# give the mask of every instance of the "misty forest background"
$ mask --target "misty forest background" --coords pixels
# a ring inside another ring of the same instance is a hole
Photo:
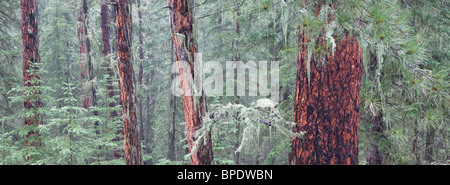
[[[450,99],[449,92],[449,2],[444,0],[375,0],[317,1],[283,0],[195,0],[193,31],[198,53],[203,53],[203,61],[219,61],[225,66],[225,61],[280,61],[280,102],[272,102],[261,96],[220,96],[206,97],[208,110],[203,126],[209,128],[213,155],[211,164],[241,164],[288,165],[292,150],[294,111],[299,50],[299,32],[306,27],[312,40],[323,34],[326,38],[326,48],[311,49],[309,53],[319,57],[326,50],[334,50],[338,41],[334,39],[350,33],[355,36],[361,48],[363,65],[360,96],[358,154],[359,164],[449,164]],[[38,30],[40,62],[32,65],[27,72],[38,77],[39,86],[24,87],[24,75],[22,59],[21,5],[19,0],[1,0],[0,8],[0,164],[96,164],[126,164],[124,148],[123,123],[119,84],[118,56],[116,42],[116,14],[113,1],[95,0],[56,0],[38,0]],[[131,55],[135,73],[137,129],[140,139],[142,165],[191,164],[183,102],[180,97],[174,97],[171,92],[172,81],[176,76],[171,70],[172,63],[176,63],[168,4],[167,0],[131,0],[131,10],[133,35]],[[42,106],[24,110],[24,93],[28,91],[40,91],[31,98],[40,100]],[[323,26],[323,13],[317,15],[313,7],[321,3],[334,17],[330,26]],[[106,54],[102,38],[102,28],[110,31],[110,52]],[[83,79],[79,76],[85,71],[79,66],[83,58],[90,58],[89,74]],[[40,124],[24,126],[24,119],[37,114]],[[82,91],[95,93],[95,103],[85,108],[86,94]],[[80,54],[80,42],[89,40],[88,56]],[[109,11],[109,20],[102,25],[101,13]],[[80,39],[80,24],[85,26],[86,37]],[[85,9],[86,20],[80,23],[79,15]],[[39,142],[39,145],[28,145],[24,142]],[[31,137],[29,133],[38,133]]]

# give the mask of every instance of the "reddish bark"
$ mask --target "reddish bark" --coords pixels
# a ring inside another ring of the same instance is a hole
[[[142,165],[141,142],[138,131],[138,125],[136,113],[135,104],[137,101],[135,85],[135,75],[133,67],[133,61],[131,52],[132,48],[132,27],[131,4],[131,0],[118,0],[116,5],[117,13],[117,33],[116,42],[119,61],[118,62],[120,81],[121,81],[120,86],[122,105],[122,113],[124,125],[125,155],[127,165]]]
[[[185,92],[193,92],[190,85],[194,79],[194,70],[195,54],[197,50],[193,33],[193,6],[189,0],[169,0],[171,28],[176,59],[178,66],[178,74],[179,78],[186,123],[187,139],[190,153],[195,144],[197,139],[195,136],[196,131],[202,127],[201,119],[206,110],[206,100],[203,91],[199,98],[198,103],[194,104],[194,96],[185,96]],[[207,134],[206,141],[206,145],[201,143],[199,148],[191,156],[191,165],[208,165],[212,164],[213,160],[212,145],[210,132]],[[189,65],[190,69],[190,73],[185,69],[183,70],[181,61],[186,61]],[[183,38],[178,35],[184,35],[184,38]]]
[[[347,35],[342,39],[338,40],[334,57],[330,52],[326,53],[326,64],[322,66],[322,61],[312,58],[310,65],[310,82],[308,82],[307,69],[307,45],[310,41],[306,31],[300,31],[299,36],[299,51],[297,71],[297,78],[294,114],[294,120],[297,124],[294,128],[295,133],[302,131],[306,132],[302,139],[294,137],[292,143],[292,150],[290,156],[290,164],[298,165],[337,164],[358,165],[358,141],[359,119],[359,111],[360,103],[359,94],[361,86],[362,62],[362,56],[359,45],[355,37]],[[321,46],[324,42],[324,38],[322,37],[316,41],[316,45]]]
[[[21,22],[22,38],[23,60],[23,83],[25,87],[41,86],[39,82],[35,83],[31,82],[32,80],[41,78],[35,73],[31,73],[30,70],[36,71],[40,69],[37,65],[32,65],[33,62],[35,64],[40,63],[39,48],[38,25],[38,4],[37,0],[21,0]],[[39,97],[34,97],[38,99],[33,100],[30,98],[25,99],[24,104],[24,109],[36,109],[42,107],[42,104]],[[40,146],[40,142],[35,140],[29,142],[28,138],[33,137],[38,137],[40,132],[34,131],[29,131],[25,136],[25,147],[34,146]],[[38,113],[30,117],[26,117],[24,121],[25,126],[36,126],[41,124],[41,117]],[[42,94],[37,89],[32,95],[37,95]],[[30,158],[29,156],[26,159],[27,162]],[[29,97],[31,95],[23,94]]]

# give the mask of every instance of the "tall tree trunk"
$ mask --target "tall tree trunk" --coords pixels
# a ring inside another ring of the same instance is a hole
[[[97,101],[95,89],[93,86],[94,72],[93,66],[90,54],[90,43],[89,39],[87,35],[87,29],[88,23],[87,16],[88,8],[86,0],[82,0],[82,6],[77,18],[78,22],[78,33],[80,61],[81,75],[82,94],[83,108],[87,109],[91,106],[96,106]],[[87,89],[88,83],[92,83],[89,89]],[[94,112],[95,115],[98,115],[98,112]]]
[[[358,143],[360,95],[362,68],[362,56],[359,45],[355,37],[348,34],[342,39],[336,39],[337,46],[334,56],[328,50],[325,54],[326,65],[322,65],[321,57],[311,57],[310,66],[310,76],[308,80],[307,67],[307,43],[311,42],[308,37],[307,32],[300,29],[299,34],[299,51],[297,69],[297,77],[294,113],[294,121],[298,124],[293,128],[294,133],[302,132],[306,132],[303,138],[293,137],[292,146],[292,150],[290,156],[290,164],[295,165],[338,164],[354,165],[358,164]],[[322,47],[325,42],[325,38],[321,35],[315,42],[316,47]],[[320,10],[320,2],[315,11],[317,15]]]
[[[112,37],[111,46],[112,53],[111,54],[111,58],[118,61],[118,55],[117,48],[118,50],[117,43],[117,32],[118,28],[117,23],[117,8],[114,6],[111,10],[111,18],[114,25],[114,26],[115,27],[111,28],[114,32],[114,36]],[[114,100],[114,105],[122,105],[122,101],[121,96],[122,92],[120,90],[121,85],[121,81],[119,79],[117,85],[118,84],[117,89],[118,87],[119,91],[113,94],[110,95],[114,96],[116,93],[120,96],[119,97],[115,102]],[[124,156],[124,148],[121,148],[121,149],[113,151],[113,159],[117,159],[125,157]],[[113,139],[113,141],[119,141],[124,139],[124,131],[122,126],[122,129],[117,131],[117,134],[119,137]],[[117,116],[122,116],[122,111],[114,111],[116,112],[112,112]],[[112,69],[110,75],[114,75],[114,78],[116,78],[116,75]]]
[[[194,102],[194,96],[187,96],[183,93],[193,92],[190,85],[194,83],[190,80],[194,80],[194,72],[195,54],[197,53],[197,49],[193,32],[193,10],[194,4],[192,0],[169,0],[170,14],[170,20],[176,59],[178,65],[179,77],[186,123],[187,139],[190,153],[192,153],[191,158],[191,165],[210,165],[213,161],[213,155],[211,137],[210,133],[205,137],[206,141],[201,143],[197,150],[193,152],[192,150],[196,143],[197,138],[195,136],[196,131],[202,127],[201,119],[204,115],[206,110],[206,100],[202,90],[200,98]],[[190,74],[185,67],[184,71],[182,61],[188,62],[190,69]]]
[[[23,60],[23,85],[26,87],[40,86],[40,82],[34,83],[31,81],[35,79],[40,79],[39,75],[35,73],[31,73],[30,70],[35,71],[39,71],[39,66],[33,65],[40,63],[39,48],[38,25],[38,4],[37,0],[21,0],[21,22],[22,38]],[[25,136],[25,147],[39,147],[41,144],[36,137],[39,137],[39,132],[33,130],[28,132]],[[41,101],[38,96],[33,99],[31,98],[26,98],[24,101],[24,110],[37,109],[42,107]],[[36,126],[42,123],[41,117],[39,114],[35,114],[29,117],[25,117],[24,123],[25,127],[32,126]],[[36,90],[33,95],[27,94],[23,94],[27,97],[34,96],[41,94],[40,90]],[[30,160],[32,156],[26,156],[26,161]]]
[[[176,118],[176,111],[177,97],[172,94],[170,94],[171,105],[170,106],[172,110],[171,115],[171,121],[168,128],[169,128],[168,133],[168,144],[169,142],[168,149],[168,156],[167,156],[170,161],[174,161],[176,160],[175,151],[175,138],[176,130],[175,126]],[[171,63],[172,65],[175,64],[174,50],[173,44],[173,40],[170,42],[172,43],[171,46]],[[175,79],[176,78],[176,74],[172,73],[171,74],[171,80]]]
[[[111,60],[112,56],[111,52],[110,33],[110,29],[109,24],[110,26],[109,4],[105,3],[101,5],[101,20],[102,40],[102,44],[104,61],[104,65],[106,69],[106,74],[110,75],[109,76],[107,80],[107,84],[106,91],[108,99],[113,99],[115,94],[114,92],[113,79],[115,75],[113,70],[111,67]],[[117,111],[113,110],[109,114],[110,119],[112,119],[118,116]],[[116,102],[112,101],[111,101],[108,106],[113,109],[116,105]]]
[[[138,32],[139,42],[139,63],[138,82],[139,86],[142,90],[143,80],[143,65],[144,55],[143,46],[142,21],[142,13],[140,9],[141,8],[141,4],[140,0],[137,0],[138,12],[138,17],[139,19],[138,24],[139,28]],[[142,108],[142,102],[143,98],[142,97],[138,97],[139,117],[140,133],[141,139],[144,143],[144,146],[146,146],[144,132],[144,126]]]
[[[122,105],[122,112],[124,128],[125,152],[126,165],[142,165],[141,142],[138,130],[138,120],[137,120],[135,104],[137,101],[135,85],[135,75],[133,67],[133,60],[131,52],[132,48],[132,19],[131,0],[118,0],[116,4],[117,12],[117,35],[116,40],[118,55],[118,64],[120,80],[120,86]]]
[[[240,17],[240,12],[238,11],[237,10],[235,20],[236,23],[235,27],[235,31],[237,35],[237,39],[240,39],[241,33],[240,23],[238,19],[239,15]],[[239,40],[235,40],[233,45],[234,45],[236,53],[235,60],[236,61],[240,61],[241,59],[239,49]],[[240,152],[233,152],[234,156],[234,161],[236,165],[239,165],[240,163]],[[238,121],[235,127],[236,127],[237,130],[236,134],[236,138],[240,138],[240,122]],[[238,149],[240,143],[238,139],[234,144],[235,149]],[[237,95],[235,103],[238,104],[240,104],[240,97],[238,96]],[[235,73],[234,79],[237,79],[237,73]],[[238,118],[238,114],[237,113],[235,117]],[[239,63],[236,65],[240,65]]]
[[[366,162],[367,161],[369,165],[384,165],[384,160],[383,151],[380,151],[379,145],[382,141],[387,139],[384,134],[386,127],[383,121],[383,115],[381,110],[376,113],[376,115],[372,117],[370,121],[371,127],[368,134],[369,138],[370,147],[367,152]],[[376,83],[377,79],[376,71],[378,64],[376,53],[370,51],[370,64],[367,76],[372,74],[370,73],[376,73],[369,77],[372,83]]]
[[[145,144],[146,143],[147,144],[145,148],[146,153],[151,154],[153,151],[152,147],[149,147],[153,145],[153,137],[154,133],[152,129],[151,128],[153,127],[152,114],[151,108],[154,102],[150,92],[148,92],[147,95],[147,101],[146,105],[147,115],[147,128],[149,128],[148,131]],[[153,73],[154,75],[153,70],[151,73],[147,75],[147,84],[150,86],[152,83]],[[152,159],[144,162],[144,164],[148,165],[152,165],[153,163]]]

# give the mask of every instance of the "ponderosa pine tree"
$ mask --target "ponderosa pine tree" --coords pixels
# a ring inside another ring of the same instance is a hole
[[[202,117],[204,116],[206,109],[206,99],[202,90],[200,97],[194,96],[193,90],[191,86],[196,79],[194,79],[194,68],[196,60],[197,47],[195,41],[193,29],[193,15],[194,5],[193,0],[169,0],[170,18],[170,23],[176,60],[178,67],[178,73],[185,116],[186,123],[187,139],[189,151],[191,155],[191,165],[211,165],[213,161],[213,156],[211,134],[207,132],[207,136],[205,137],[206,141],[202,141],[196,138],[196,131],[202,127]],[[183,62],[187,62],[188,66],[191,69],[183,68]],[[195,152],[193,150],[196,144],[198,147]],[[201,143],[195,143],[200,141]]]
[[[136,88],[135,73],[133,68],[132,47],[132,17],[131,0],[118,0],[115,5],[117,12],[116,27],[117,25],[116,34],[116,40],[118,56],[118,63],[120,82],[120,86],[122,105],[122,111],[124,130],[125,152],[126,165],[142,165],[141,142],[139,134],[138,122],[136,112],[137,94]]]
[[[317,40],[312,40],[309,34],[308,26],[314,26],[313,24],[318,22],[305,20],[299,31],[298,41],[299,45],[299,50],[297,68],[297,75],[296,90],[294,110],[294,120],[297,124],[294,128],[294,133],[307,132],[302,138],[294,137],[292,141],[292,150],[290,156],[290,165],[308,165],[331,164],[354,165],[358,164],[358,147],[359,113],[360,105],[359,94],[361,86],[362,66],[362,53],[356,37],[347,32],[343,38],[337,39],[334,55],[331,50],[327,51],[325,34],[319,34]],[[319,16],[323,7],[322,2],[313,2],[315,9],[312,16]],[[308,56],[308,46],[310,42],[314,42],[315,56]],[[324,25],[331,22],[332,17],[330,13],[325,16]]]
[[[113,83],[113,79],[115,75],[111,65],[110,65],[112,57],[111,49],[110,36],[110,26],[109,28],[110,22],[110,11],[107,3],[105,3],[101,5],[101,20],[102,42],[102,49],[104,60],[104,65],[106,69],[106,73],[109,77],[108,76],[106,91],[108,98],[113,99],[115,95]],[[117,111],[111,111],[110,115],[110,119],[111,118],[118,116]],[[111,107],[112,108],[116,106],[116,103],[113,101],[109,103],[109,107]]]
[[[40,63],[39,48],[38,23],[38,4],[37,0],[21,0],[22,34],[23,60],[23,84],[25,87],[40,86],[39,78],[40,78],[37,74],[32,72],[40,69],[38,65]],[[26,98],[24,102],[24,106],[25,110],[33,109],[42,107],[40,99],[35,99],[39,96],[32,96],[30,93],[34,95],[38,95],[42,92],[38,91],[32,92],[26,91],[24,95],[27,97],[34,97],[34,99],[30,98]],[[40,133],[34,129],[30,129],[30,130],[25,136],[25,147],[39,147],[41,144],[38,138]],[[38,114],[34,114],[30,116],[25,118],[25,127],[36,127],[42,123],[41,116]],[[26,156],[26,161],[30,160],[30,156]]]
[[[88,22],[87,18],[88,14],[88,9],[87,0],[82,0],[81,9],[77,17],[78,22],[78,26],[77,33],[78,33],[79,45],[81,76],[81,85],[83,108],[88,109],[92,106],[96,106],[97,104],[96,90],[93,86],[94,72],[91,55],[90,54],[91,50],[90,41],[88,37]],[[98,111],[94,111],[94,115],[98,115]]]

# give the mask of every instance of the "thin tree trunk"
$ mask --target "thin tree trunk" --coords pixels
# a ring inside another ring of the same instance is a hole
[[[149,128],[148,130],[146,142],[147,144],[145,148],[146,153],[151,154],[152,152],[153,151],[151,146],[153,145],[153,130],[151,129],[153,125],[152,118],[152,117],[151,105],[153,105],[153,100],[150,92],[148,92],[147,95],[147,101],[146,105],[147,115],[147,127]],[[147,75],[147,84],[150,85],[152,84],[153,71],[152,73]],[[150,160],[148,161],[146,161],[145,164],[152,165],[154,161]]]
[[[386,129],[385,125],[383,121],[383,115],[381,109],[380,111],[376,113],[376,115],[371,118],[370,122],[372,127],[370,128],[369,135],[369,139],[370,147],[367,152],[367,154],[366,161],[367,161],[369,165],[383,165],[384,163],[384,158],[383,153],[379,148],[380,142],[387,139],[384,135],[384,132]],[[368,72],[370,72],[366,75],[371,75],[370,73],[376,73],[376,71],[378,64],[376,53],[371,52],[370,55],[370,64]],[[376,83],[377,79],[376,74],[373,75],[374,76],[370,76],[370,79],[372,83]]]
[[[171,114],[171,121],[169,125],[168,138],[168,144],[169,142],[168,149],[168,160],[173,161],[177,160],[176,159],[175,154],[175,138],[176,130],[175,126],[176,112],[176,105],[177,97],[172,94],[170,94],[171,106],[172,111]],[[176,58],[172,55],[174,54],[173,40],[171,42],[171,52],[171,63],[172,65],[175,64],[174,58]],[[176,75],[177,74],[171,73],[171,80],[175,79]]]
[[[132,48],[132,19],[131,0],[118,0],[116,5],[117,11],[117,48],[119,61],[118,62],[119,74],[121,83],[120,86],[122,105],[122,112],[124,127],[125,153],[126,165],[142,165],[141,142],[138,131],[138,120],[137,120],[135,104],[137,101],[135,85],[135,75],[133,67],[133,60],[131,52]]]
[[[172,32],[172,36],[174,44],[175,54],[178,66],[180,84],[185,115],[187,135],[187,139],[190,153],[192,153],[191,158],[191,165],[208,165],[212,164],[213,160],[212,144],[211,139],[211,134],[207,132],[206,141],[199,144],[200,145],[196,151],[192,151],[198,138],[195,137],[196,130],[200,129],[202,125],[201,119],[204,115],[206,110],[206,100],[202,90],[200,98],[194,102],[194,96],[186,96],[185,93],[192,92],[191,84],[193,84],[192,79],[195,81],[194,76],[194,72],[195,54],[197,53],[197,49],[193,32],[193,1],[189,0],[169,0],[171,28]],[[185,68],[184,71],[182,61],[188,62],[190,69],[190,74]]]
[[[367,152],[367,157],[366,159],[369,165],[382,165],[384,164],[384,160],[383,153],[378,147],[382,138],[385,136],[383,136],[385,129],[385,128],[384,124],[382,120],[383,117],[381,112],[379,112],[370,122],[372,126],[370,130],[370,142],[370,147],[368,151]]]
[[[138,17],[139,19],[138,24],[139,28],[138,32],[139,42],[139,64],[138,81],[139,87],[142,88],[143,83],[143,65],[144,55],[143,46],[142,21],[142,13],[140,9],[141,8],[141,4],[140,0],[137,0],[138,12]],[[141,140],[145,143],[143,143],[145,147],[147,145],[144,134],[144,129],[142,107],[142,102],[143,98],[139,97],[138,96],[138,100],[139,106],[138,104],[139,110],[139,120],[140,130]]]
[[[413,132],[412,149],[412,153],[415,157],[415,163],[416,165],[420,165],[421,164],[421,160],[419,152],[419,146],[418,142],[419,138],[418,123],[417,118],[414,122],[413,127]]]
[[[433,162],[434,162],[433,155],[434,157],[434,149],[435,131],[437,130],[430,125],[427,125],[425,147],[425,153],[424,158],[427,163],[430,164]]]
[[[38,4],[37,0],[21,0],[21,22],[22,38],[23,60],[23,85],[26,87],[40,86],[40,82],[34,83],[31,81],[35,79],[40,79],[39,75],[35,73],[31,73],[29,70],[38,71],[40,66],[32,65],[40,63],[39,48],[38,23]],[[23,94],[26,96],[35,96],[34,100],[30,98],[25,99],[24,104],[24,110],[37,109],[43,106],[39,97],[41,91],[37,90],[32,95],[28,94]],[[41,144],[36,137],[39,137],[39,132],[33,130],[28,132],[25,136],[25,147],[39,147]],[[37,113],[29,117],[25,117],[24,123],[25,127],[32,126],[36,126],[42,124],[41,116]],[[26,156],[26,161],[30,160],[32,156]]]
[[[235,23],[236,22],[235,28],[235,32],[236,32],[238,38],[236,39],[240,39],[241,33],[240,23],[238,19],[239,15],[240,17],[240,13],[238,10],[236,13]],[[237,41],[234,41],[234,45],[236,52],[235,61],[239,61],[241,60],[240,56],[239,47],[239,40],[235,40]],[[236,165],[239,165],[240,161],[240,152],[233,152],[234,156],[234,161]],[[235,127],[236,127],[237,131],[236,134],[236,138],[240,138],[240,122],[238,121]],[[235,149],[238,149],[240,142],[238,139],[234,144]],[[238,96],[237,95],[235,103],[238,104],[240,104],[240,97]],[[237,73],[235,73],[234,79],[237,79]],[[239,114],[236,114],[236,119],[238,115]],[[240,63],[236,64],[239,65],[239,64]]]
[[[299,52],[297,68],[297,76],[296,91],[294,111],[294,121],[298,124],[293,128],[294,133],[306,132],[303,138],[293,137],[292,146],[292,150],[290,156],[290,164],[295,165],[338,164],[354,165],[358,164],[358,147],[359,115],[360,102],[359,95],[361,86],[362,64],[362,56],[358,42],[354,36],[348,34],[342,39],[335,40],[337,44],[334,56],[328,51],[325,52],[326,64],[322,65],[321,57],[311,57],[310,66],[310,76],[308,80],[307,65],[307,45],[310,41],[307,32],[300,29],[299,34]],[[325,42],[325,38],[321,35],[315,42],[316,47],[322,47]],[[315,11],[316,16],[320,10],[320,2]]]

